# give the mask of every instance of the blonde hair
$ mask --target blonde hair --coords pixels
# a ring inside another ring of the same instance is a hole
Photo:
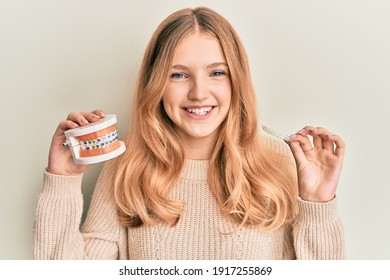
[[[181,216],[184,202],[169,199],[170,192],[177,182],[184,166],[185,154],[178,138],[173,128],[173,124],[163,109],[162,100],[172,62],[175,49],[184,37],[196,31],[211,35],[219,40],[224,53],[231,77],[232,91],[231,105],[227,117],[221,125],[219,137],[211,152],[209,162],[208,179],[210,187],[223,213],[242,226],[258,225],[265,230],[275,229],[292,219],[296,211],[296,182],[291,170],[286,172],[286,167],[276,164],[281,161],[278,154],[267,148],[258,132],[256,104],[246,53],[238,36],[227,20],[209,8],[200,7],[193,9],[183,9],[172,14],[161,23],[153,35],[146,49],[137,82],[133,107],[131,129],[126,141],[128,149],[119,159],[115,183],[115,197],[119,211],[119,220],[124,226],[135,227],[144,224],[152,224],[161,220],[173,226]]]

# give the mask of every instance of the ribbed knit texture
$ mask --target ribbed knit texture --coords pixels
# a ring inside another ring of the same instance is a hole
[[[44,182],[37,209],[34,230],[34,258],[39,259],[296,259],[342,259],[344,255],[344,242],[342,225],[337,214],[336,199],[326,203],[307,202],[298,198],[299,214],[293,226],[285,226],[273,232],[263,232],[256,228],[242,228],[232,233],[238,227],[223,216],[209,187],[207,180],[208,160],[187,160],[180,180],[171,193],[171,198],[185,201],[184,212],[176,226],[170,227],[161,223],[154,226],[145,225],[135,228],[124,228],[119,224],[113,194],[113,185],[114,171],[110,162],[106,164],[99,178],[84,225],[80,228],[83,204],[81,190],[81,176],[63,176],[44,173]],[[286,152],[284,144],[272,139],[270,144],[281,151]]]

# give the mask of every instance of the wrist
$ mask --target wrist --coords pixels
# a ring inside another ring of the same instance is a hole
[[[49,166],[45,168],[45,170],[46,172],[54,175],[71,176],[77,176],[83,173],[84,172],[74,172],[56,169],[54,168],[50,168]]]
[[[299,194],[299,197],[304,201],[312,202],[323,203],[327,203],[333,200],[336,196],[337,195],[327,196],[306,196]]]

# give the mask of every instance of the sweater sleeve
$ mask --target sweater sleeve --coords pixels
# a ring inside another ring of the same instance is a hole
[[[126,231],[118,222],[113,194],[112,177],[113,173],[113,169],[105,166],[102,171],[97,182],[85,223],[80,229],[81,218],[83,210],[83,199],[81,191],[81,187],[82,175],[74,176],[70,176],[56,175],[44,172],[43,188],[39,197],[36,212],[33,236],[34,259],[123,259],[127,258],[126,238]]]
[[[345,259],[344,240],[344,232],[343,227],[337,212],[337,200],[336,198],[329,202],[325,203],[320,203],[305,201],[299,198],[298,199],[299,214],[292,228],[293,239],[293,243],[295,250],[296,259],[312,260],[310,259],[325,260]]]

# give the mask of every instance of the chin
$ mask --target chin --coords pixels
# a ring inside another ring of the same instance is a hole
[[[213,135],[214,130],[202,131],[196,131],[193,130],[185,132],[191,137],[196,138],[205,138],[209,137]]]

